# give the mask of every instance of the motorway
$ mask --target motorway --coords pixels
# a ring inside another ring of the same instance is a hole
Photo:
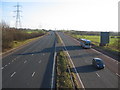
[[[51,88],[53,71],[55,47],[58,50],[62,48],[66,48],[68,52],[75,67],[73,68],[72,69],[74,73],[74,68],[76,68],[78,74],[81,79],[83,84],[85,88],[118,88],[118,80],[119,76],[118,71],[118,65],[119,63],[115,60],[106,56],[105,55],[98,52],[93,49],[85,49],[81,48],[79,43],[75,40],[69,36],[66,35],[60,32],[58,32],[58,34],[61,38],[63,41],[65,46],[55,46],[56,42],[56,37],[54,33],[55,32],[50,32],[50,34],[43,37],[37,40],[10,54],[2,58],[2,68],[1,66],[2,72],[2,84],[3,88]],[[105,62],[106,65],[105,69],[101,70],[98,70],[94,68],[91,64],[91,62],[94,57],[98,57],[102,58]]]
[[[51,88],[52,73],[53,63],[54,55],[55,45],[56,39],[55,41],[55,36],[54,32],[50,32],[50,34],[45,36],[41,38],[40,38],[34,42],[30,43],[28,46],[21,48],[23,49],[18,50],[13,53],[2,58],[2,87],[5,88]]]
[[[80,46],[79,42],[71,37],[66,35],[63,33],[60,32],[58,33],[59,35],[63,41],[64,45],[70,56],[75,67],[73,68],[72,68],[74,73],[74,68],[76,68],[77,73],[78,73],[85,88],[118,88],[118,77],[119,79],[118,72],[118,62],[115,60],[101,53],[100,53],[93,49],[84,49],[81,47]],[[98,57],[103,59],[106,65],[105,69],[101,70],[99,70],[95,69],[92,65],[92,59],[96,57]]]

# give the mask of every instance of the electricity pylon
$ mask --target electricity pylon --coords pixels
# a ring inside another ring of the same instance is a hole
[[[19,28],[22,27],[20,17],[21,17],[20,12],[21,12],[20,7],[21,7],[18,2],[16,6],[15,5],[16,9],[14,12],[16,12],[16,17],[15,15],[16,20],[15,24],[15,28]]]

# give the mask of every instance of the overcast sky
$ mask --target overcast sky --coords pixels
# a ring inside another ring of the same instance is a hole
[[[16,13],[12,11],[16,11],[16,7],[14,7],[17,3],[17,1],[18,1],[21,6],[20,9],[23,11],[20,13],[22,17],[21,18],[22,27],[25,28],[36,28],[53,29],[54,31],[55,27],[57,29],[79,30],[86,31],[118,31],[118,2],[119,0],[2,0],[2,3],[1,1],[0,5],[2,5],[2,19],[6,21],[11,27],[15,26],[15,19],[16,18],[12,17],[16,15]]]

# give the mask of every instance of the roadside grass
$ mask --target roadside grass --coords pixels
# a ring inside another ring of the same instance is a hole
[[[61,45],[62,43],[62,42],[58,34],[56,32],[55,35],[56,33],[57,43]]]
[[[24,45],[24,44],[29,42],[37,38],[46,34],[48,33],[46,31],[38,30],[33,31],[35,30],[18,30],[14,28],[3,28],[2,33],[2,52],[5,52],[16,47],[21,46],[19,45]]]
[[[40,37],[36,37],[36,38],[29,39],[22,41],[13,41],[13,47],[11,48],[15,48],[19,46],[24,45],[32,41],[41,37],[40,35]]]
[[[12,44],[12,47],[6,49],[5,48],[3,52],[5,52],[14,48],[16,48],[27,44],[28,43],[32,42],[32,41],[37,39],[42,37],[40,36],[38,37],[34,37],[36,38],[29,39],[22,41],[14,41],[10,44]]]
[[[57,90],[63,88],[69,88],[71,90],[75,89],[78,90],[83,90],[79,88],[81,88],[81,87],[79,83],[77,82],[79,82],[77,78],[77,76],[72,70],[73,66],[70,61],[66,51],[62,50],[59,50],[56,57],[56,86]],[[56,34],[58,45],[62,46],[61,45],[63,46],[62,40],[58,34],[57,32]]]
[[[29,34],[36,33],[43,33],[45,31],[37,30],[25,30],[24,32]]]
[[[112,36],[110,36],[110,39],[109,44],[106,44],[108,45],[101,48],[107,49],[113,51],[115,51],[120,52],[120,44],[119,46],[120,42],[120,38],[112,38]],[[77,39],[83,38],[86,39],[91,40],[92,44],[93,44],[97,46],[99,46],[100,42],[100,36],[96,36],[86,35],[80,35],[70,34],[71,36]]]
[[[65,59],[67,59],[63,51],[61,51],[57,53],[57,75],[56,86],[58,89],[61,88],[73,88],[71,78],[70,80],[70,75],[67,71],[67,60]]]

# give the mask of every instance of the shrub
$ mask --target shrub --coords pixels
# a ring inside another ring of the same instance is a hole
[[[31,30],[32,33],[26,33],[29,31],[22,29],[21,30],[19,29],[11,28],[7,27],[3,28],[5,27],[2,27],[2,50],[5,51],[5,50],[13,47],[13,42],[16,41],[25,41],[23,40],[34,38],[42,35],[46,33],[42,31],[37,31]]]

